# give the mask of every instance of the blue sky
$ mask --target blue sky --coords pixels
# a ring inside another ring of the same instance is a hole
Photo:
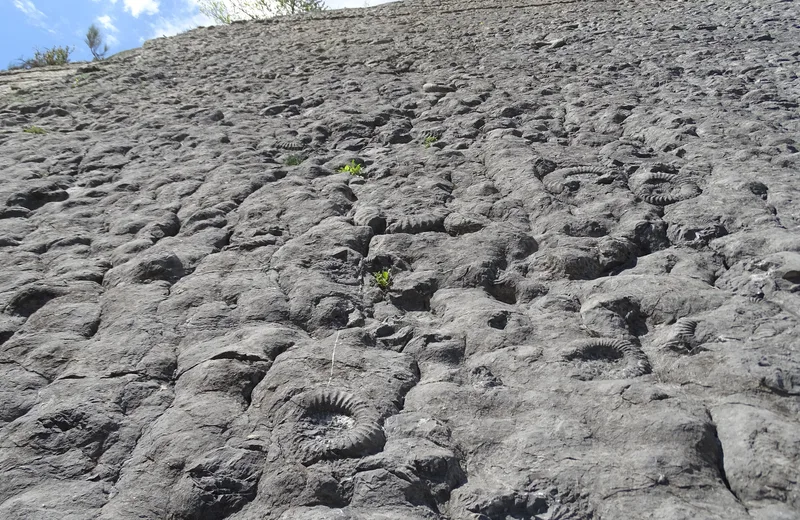
[[[0,0],[0,70],[20,59],[32,57],[36,47],[42,50],[55,46],[69,46],[75,49],[71,57],[72,61],[90,60],[92,56],[84,40],[87,29],[94,22],[110,47],[108,55],[139,46],[146,40],[164,35],[169,36],[202,25],[210,25],[214,22],[201,13],[197,6],[198,0]],[[385,3],[391,0],[327,0],[327,4],[331,9],[371,6]]]

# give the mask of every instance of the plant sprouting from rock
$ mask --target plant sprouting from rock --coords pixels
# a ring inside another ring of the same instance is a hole
[[[84,41],[90,49],[95,61],[101,60],[105,58],[105,54],[108,52],[109,48],[107,44],[104,44],[102,36],[95,24],[91,24],[88,30]],[[101,46],[103,50],[101,51]]]
[[[286,158],[285,163],[288,166],[296,166],[301,164],[304,159],[305,158],[299,155],[291,155]]]
[[[264,19],[276,16],[296,14],[306,12],[323,10],[327,8],[323,0],[198,0],[198,7],[201,12],[218,23],[230,24],[235,21]]]
[[[74,48],[64,47],[52,47],[41,52],[37,47],[33,58],[25,59],[19,59],[17,63],[9,66],[9,70],[22,69],[30,69],[39,67],[68,64],[70,61],[69,55],[74,51]]]
[[[36,126],[29,126],[31,127],[24,128],[23,131],[25,133],[35,134],[38,135],[45,134],[46,132],[43,128]]]
[[[356,160],[351,160],[349,163],[340,168],[339,168],[338,172],[343,173],[348,173],[351,175],[359,176],[363,177],[365,175],[362,171],[362,166],[354,161]]]
[[[429,136],[424,139],[424,146],[426,149],[429,148],[434,143],[438,141],[438,138],[435,136]]]
[[[378,287],[384,290],[388,289],[391,284],[391,273],[389,269],[384,269],[372,273],[374,281]]]
[[[73,80],[72,87],[75,88],[77,87],[84,82],[89,78],[89,74],[78,74]]]

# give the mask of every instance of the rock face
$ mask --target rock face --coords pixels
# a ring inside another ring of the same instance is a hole
[[[416,0],[376,8],[198,29],[89,66],[0,76],[0,512],[1,519],[559,520],[612,519],[797,520],[800,516],[800,204],[798,2],[789,1],[598,1],[544,2]]]

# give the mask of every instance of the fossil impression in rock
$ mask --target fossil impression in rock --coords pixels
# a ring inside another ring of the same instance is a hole
[[[650,172],[633,187],[633,191],[640,199],[651,204],[664,206],[695,197],[702,193],[700,188],[693,182],[680,176],[681,175],[655,171],[657,172]]]
[[[562,193],[569,184],[569,178],[579,175],[586,174],[592,174],[597,176],[596,183],[610,183],[618,174],[614,171],[607,168],[592,166],[575,166],[554,170],[543,177],[542,181],[546,189],[554,194]]]
[[[651,372],[651,366],[647,357],[641,349],[630,342],[622,339],[599,338],[575,342],[564,355],[564,359],[586,365],[587,373],[581,375],[587,379],[602,379],[629,378],[641,376]],[[612,365],[620,365],[618,369]]]
[[[695,338],[695,332],[698,325],[698,321],[687,318],[679,318],[673,327],[673,335],[662,346],[675,351],[690,351],[696,347],[697,341]]]
[[[372,454],[381,450],[386,441],[379,414],[364,401],[351,394],[339,390],[320,389],[311,392],[303,397],[300,415],[297,421],[297,433],[300,439],[300,457],[306,465],[324,459],[356,457]]]

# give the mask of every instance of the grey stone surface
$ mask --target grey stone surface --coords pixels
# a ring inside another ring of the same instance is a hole
[[[198,29],[92,64],[0,75],[0,518],[11,520],[65,519],[398,520],[800,519],[800,151],[799,11],[795,1],[580,1],[548,2],[411,0],[370,8]],[[388,271],[389,287],[381,287],[373,274]],[[347,164],[361,165],[359,175],[338,171]],[[47,133],[24,133],[33,124]]]

